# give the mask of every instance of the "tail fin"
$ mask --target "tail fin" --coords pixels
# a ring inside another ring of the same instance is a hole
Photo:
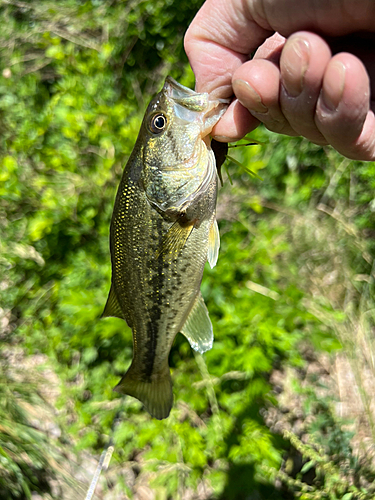
[[[159,373],[152,374],[149,380],[140,377],[139,373],[135,369],[132,363],[128,371],[119,383],[114,389],[117,392],[135,397],[143,403],[146,409],[152,417],[160,420],[168,417],[173,403],[172,383],[168,364],[166,364],[166,369]]]

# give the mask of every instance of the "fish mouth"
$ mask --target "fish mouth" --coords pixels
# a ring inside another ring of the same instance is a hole
[[[230,99],[222,99],[210,97],[209,93],[199,93],[179,83],[170,77],[167,76],[163,90],[168,98],[173,102],[174,110],[178,117],[185,121],[192,122],[199,121],[201,124],[201,138],[208,136],[214,126],[225,112],[230,102]]]

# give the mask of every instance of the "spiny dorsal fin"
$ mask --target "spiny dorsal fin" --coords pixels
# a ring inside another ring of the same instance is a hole
[[[111,287],[108,297],[106,305],[103,312],[102,317],[116,317],[121,319],[125,319],[118,301],[117,297],[113,288],[112,284]]]
[[[213,343],[213,330],[208,311],[203,299],[201,292],[199,292],[187,318],[181,330],[181,332],[188,340],[192,348],[198,352],[203,353],[211,348]]]
[[[207,258],[211,268],[215,266],[217,262],[220,244],[220,237],[217,222],[215,219],[212,225],[211,225],[209,233],[208,246],[208,254]]]
[[[156,259],[162,254],[166,260],[172,260],[177,257],[184,246],[194,226],[193,224],[187,225],[182,226],[179,221],[176,221],[169,229],[162,241],[159,248],[156,253]]]

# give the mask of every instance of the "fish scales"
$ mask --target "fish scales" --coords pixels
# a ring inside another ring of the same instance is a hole
[[[219,243],[215,215],[217,180],[214,155],[206,138],[213,126],[225,110],[227,103],[187,89],[171,79],[167,79],[162,91],[150,104],[146,112],[135,147],[125,168],[116,198],[110,229],[110,242],[112,262],[112,278],[111,289],[103,315],[124,318],[133,331],[133,359],[130,368],[116,388],[118,392],[133,396],[141,400],[152,416],[160,419],[168,417],[173,401],[172,386],[168,362],[169,353],[176,335],[181,330],[195,349],[203,352],[212,346],[212,327],[200,291],[203,269],[208,258],[213,266],[217,257]]]

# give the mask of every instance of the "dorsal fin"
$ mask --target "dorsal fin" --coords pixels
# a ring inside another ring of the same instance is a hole
[[[206,305],[205,304],[201,292],[199,292],[187,318],[181,330],[181,332],[187,339],[193,349],[201,353],[203,353],[211,348],[213,343],[213,330]]]
[[[116,295],[112,284],[110,290],[108,297],[106,305],[103,312],[102,317],[116,317],[121,319],[125,319],[120,306]]]

